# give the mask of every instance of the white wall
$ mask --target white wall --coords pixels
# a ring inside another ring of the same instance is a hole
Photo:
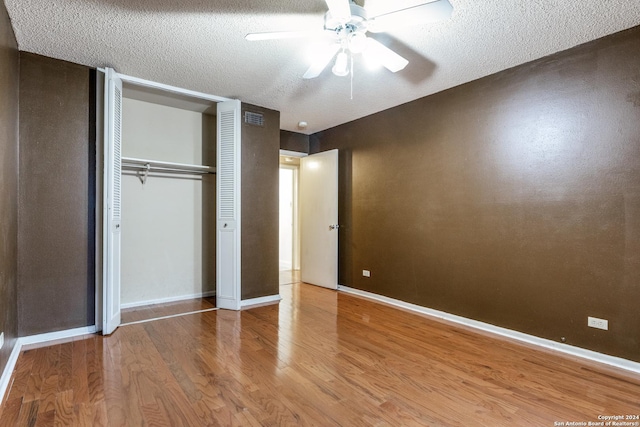
[[[149,175],[144,186],[135,175],[123,173],[122,190],[122,282],[121,301],[124,306],[195,295],[215,290],[215,178],[212,174],[205,177],[173,175]],[[195,164],[215,165],[215,118],[198,113],[125,98],[123,105],[123,156]],[[203,134],[206,141],[203,148]]]
[[[293,187],[294,169],[280,168],[279,195],[279,270],[291,270],[293,267]]]

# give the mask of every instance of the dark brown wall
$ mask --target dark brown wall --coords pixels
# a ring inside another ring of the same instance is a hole
[[[292,151],[305,153],[309,153],[309,136],[304,134],[282,130],[280,132],[280,149]]]
[[[280,117],[279,112],[242,103],[242,117],[245,111],[250,111],[264,114],[264,127],[250,125],[243,122],[241,130],[242,163],[241,176],[241,201],[242,207],[241,222],[241,264],[242,286],[241,294],[242,300],[266,296],[279,294],[278,271],[278,250],[279,240],[278,229],[279,156],[280,133],[279,128]]]
[[[90,137],[90,70],[86,67],[27,53],[20,52],[20,165],[18,269],[19,334],[23,336],[87,326],[95,324],[94,281],[92,259],[94,251],[90,217],[92,181],[92,145]]]
[[[18,193],[18,121],[19,59],[16,41],[4,3],[0,1],[0,331],[5,333],[5,344],[0,352],[0,376],[3,371],[16,340],[18,329],[17,300],[17,259]]]
[[[340,280],[342,284],[557,341],[564,336],[569,344],[640,362],[640,178],[640,31],[639,27],[323,132],[312,137],[312,151],[340,148]],[[609,332],[587,327],[587,315],[609,319]],[[371,269],[371,278],[362,277],[362,269]]]

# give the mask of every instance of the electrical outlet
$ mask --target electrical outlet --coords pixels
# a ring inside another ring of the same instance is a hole
[[[609,320],[592,317],[588,317],[588,326],[591,327],[600,329],[604,330],[608,330],[608,321]]]
[[[0,333],[0,348],[1,350],[4,344],[4,333]]]
[[[370,277],[371,274],[369,270],[363,270],[362,273],[363,276],[366,277]]]

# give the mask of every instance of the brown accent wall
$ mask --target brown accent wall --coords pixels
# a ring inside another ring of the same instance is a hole
[[[284,130],[280,130],[280,149],[304,153],[309,153],[309,135],[302,134],[294,132]]]
[[[264,114],[264,127],[250,125],[243,122],[241,130],[241,155],[242,159],[241,180],[241,270],[242,279],[241,299],[248,299],[279,294],[278,263],[278,251],[279,239],[278,230],[279,155],[280,133],[279,127],[280,117],[279,112],[242,103],[243,118],[245,110]]]
[[[4,3],[0,1],[0,331],[5,333],[5,343],[0,353],[0,376],[4,370],[10,354],[14,347],[18,331],[17,296],[17,238],[18,216],[18,163],[19,57],[16,40]]]
[[[95,320],[93,257],[94,251],[92,221],[93,185],[95,166],[92,162],[95,155],[91,132],[90,70],[86,67],[32,54],[20,52],[20,188],[19,192],[18,273],[19,335],[24,336],[93,325]]]
[[[340,148],[340,283],[349,286],[557,341],[564,337],[569,344],[640,362],[640,113],[640,26],[314,135],[312,139],[312,152]],[[609,319],[609,332],[587,327],[587,315]],[[371,270],[371,278],[362,277],[362,269]]]

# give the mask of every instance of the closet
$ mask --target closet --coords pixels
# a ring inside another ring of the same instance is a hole
[[[134,317],[125,318],[127,312],[155,307],[174,306],[189,311],[198,305],[197,300],[216,295],[216,104],[130,84],[124,83],[122,95],[121,202],[122,217],[121,228],[121,307],[123,311],[123,323],[140,320]],[[209,306],[215,304],[215,298],[208,298]],[[168,314],[159,310],[156,317]]]

